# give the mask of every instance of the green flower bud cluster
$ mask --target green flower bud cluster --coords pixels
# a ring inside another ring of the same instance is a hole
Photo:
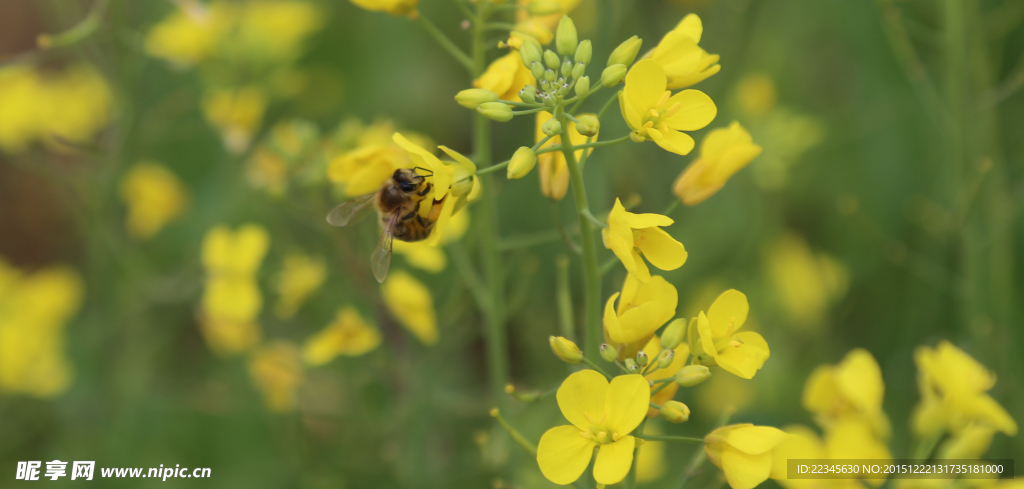
[[[621,82],[624,78],[628,69],[628,65],[632,64],[638,54],[643,41],[636,36],[633,36],[622,43],[615,49],[609,57],[607,65],[601,76],[601,82],[604,87],[611,87]]]
[[[587,94],[591,88],[590,79],[585,75],[586,67],[591,61],[593,48],[590,40],[579,41],[576,28],[572,20],[567,16],[563,16],[557,26],[554,50],[546,50],[534,39],[526,39],[520,48],[520,56],[525,66],[529,68],[537,82],[536,86],[528,85],[518,93],[524,102],[554,107],[558,101],[572,96],[569,91],[574,90],[573,94],[577,96]],[[541,0],[539,0],[533,3],[539,8]]]

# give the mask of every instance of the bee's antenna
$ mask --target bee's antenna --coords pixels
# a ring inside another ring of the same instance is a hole
[[[427,173],[426,177],[427,176],[432,176],[433,172],[431,170],[420,167],[414,167],[414,169],[419,170],[420,170]]]

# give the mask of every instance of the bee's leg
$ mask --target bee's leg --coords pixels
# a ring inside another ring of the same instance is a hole
[[[420,196],[424,196],[431,190],[432,186],[432,184],[428,182],[424,188],[422,188],[424,189],[417,194]]]
[[[401,217],[401,220],[404,221],[408,220],[417,215],[418,209],[414,209],[413,211],[406,215]]]

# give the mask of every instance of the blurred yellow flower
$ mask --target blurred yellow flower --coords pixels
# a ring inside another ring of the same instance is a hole
[[[269,236],[262,226],[248,224],[233,232],[224,226],[217,226],[208,231],[204,239],[202,249],[202,260],[207,273],[207,277],[202,299],[202,332],[209,347],[218,354],[234,354],[247,350],[259,343],[261,334],[257,319],[262,306],[262,297],[255,275],[269,246]]]
[[[661,228],[673,224],[673,220],[666,216],[651,213],[643,214],[636,214],[626,211],[617,198],[608,218],[608,228],[602,229],[603,245],[615,254],[623,264],[629,273],[642,282],[648,282],[651,278],[650,272],[643,258],[659,269],[668,271],[680,268],[685,262],[688,255],[682,243],[676,240]]]
[[[1018,427],[1015,421],[999,403],[986,393],[996,383],[996,377],[975,359],[947,341],[942,341],[934,348],[923,346],[915,350],[915,360],[918,370],[918,382],[922,399],[912,415],[913,430],[920,436],[931,436],[942,431],[957,433],[973,423],[987,426],[1011,436],[1016,435]]]
[[[831,488],[851,480],[838,480],[792,479],[788,478],[788,459],[826,459],[830,458],[823,442],[813,430],[803,425],[790,425],[784,427],[783,431],[789,435],[778,445],[774,449],[772,455],[772,465],[770,477],[788,489]]]
[[[667,89],[667,80],[664,68],[656,61],[649,59],[639,61],[630,69],[625,78],[625,88],[619,92],[619,101],[622,114],[631,130],[631,138],[637,142],[652,140],[667,151],[682,155],[688,154],[694,146],[694,140],[682,131],[695,131],[705,127],[716,117],[717,109],[712,99],[702,92],[695,90],[684,90],[674,95]]]
[[[362,318],[357,309],[351,306],[346,306],[339,309],[334,321],[318,333],[307,340],[303,349],[303,357],[306,363],[313,366],[320,366],[328,363],[339,355],[352,356],[359,356],[377,348],[381,341],[381,335],[377,328],[371,326]]]
[[[72,368],[66,355],[64,330],[67,322],[79,308],[83,294],[82,280],[75,271],[62,267],[49,267],[27,275],[0,260],[0,392],[20,393],[43,398],[56,396],[66,391],[72,381]]]
[[[112,109],[112,95],[104,77],[88,64],[77,63],[60,70],[43,70],[24,65],[16,64],[0,67],[0,149],[10,152],[19,152],[39,140],[61,149],[63,143],[84,143],[90,140],[108,123]]]
[[[252,187],[265,190],[270,196],[283,197],[288,186],[289,178],[293,175],[301,179],[301,183],[321,182],[324,176],[321,167],[306,164],[319,142],[319,131],[316,125],[305,120],[295,119],[275,124],[271,129],[268,136],[259,143],[246,163],[246,177]]]
[[[143,162],[131,167],[120,182],[121,196],[128,208],[126,227],[133,236],[144,239],[153,237],[169,222],[181,214],[184,209],[187,198],[185,190],[178,178],[165,167],[155,162]]]
[[[398,16],[406,16],[413,19],[418,17],[417,7],[420,0],[351,0],[352,3],[366,10],[383,12]]]
[[[637,482],[643,484],[656,481],[662,477],[666,470],[665,453],[665,443],[646,443],[640,448],[636,463],[637,465]],[[644,429],[645,435],[651,435],[655,436],[662,435],[664,432],[649,420]],[[651,403],[659,404],[652,398]]]
[[[705,200],[722,188],[730,177],[748,164],[761,153],[762,148],[754,143],[748,131],[735,121],[726,128],[718,128],[708,133],[702,141],[700,157],[690,164],[675,182],[673,192],[687,205],[695,205]]]
[[[313,257],[300,253],[290,253],[285,258],[283,267],[277,282],[277,290],[279,298],[275,308],[275,315],[280,318],[287,318],[292,317],[309,295],[318,289],[326,279],[326,267],[323,259],[319,257]]]
[[[667,79],[667,89],[679,89],[691,86],[719,72],[720,68],[718,55],[710,55],[704,50],[698,46],[702,35],[703,28],[701,20],[696,14],[689,14],[683,18],[675,28],[664,36],[658,45],[643,58],[655,60],[664,69]]]
[[[649,381],[653,381],[675,376],[680,369],[685,366],[690,355],[689,346],[685,343],[681,343],[674,351],[673,361],[668,367],[655,370],[644,377]],[[679,386],[676,382],[672,382],[651,397],[651,403],[661,405],[674,398]],[[652,361],[656,361],[662,350],[661,339],[655,335],[642,349]],[[657,409],[649,408],[648,417],[656,417],[660,414]],[[653,391],[662,385],[656,384],[650,388]]]
[[[773,450],[785,441],[788,435],[784,432],[776,428],[745,423],[727,426],[714,430],[705,437],[705,451],[710,461],[724,472],[727,481],[733,489],[751,489],[768,479],[773,467]]]
[[[604,376],[592,370],[583,370],[570,375],[558,389],[556,396],[560,411],[571,424],[551,428],[541,437],[537,450],[537,460],[544,477],[557,484],[568,485],[577,480],[588,467],[595,448],[599,448],[593,471],[596,482],[602,485],[615,484],[624,479],[632,465],[636,439],[629,435],[645,417],[649,402],[649,385],[640,375],[617,376],[609,383]]]
[[[428,288],[405,271],[400,270],[390,274],[387,280],[382,284],[382,295],[385,303],[396,320],[422,342],[427,345],[432,345],[436,343],[438,338],[437,321],[432,296]]]
[[[473,87],[489,90],[499,95],[500,99],[510,101],[521,102],[518,92],[528,84],[535,84],[536,80],[529,69],[523,63],[517,50],[512,50],[508,54],[497,59],[490,64],[485,72],[473,82]]]
[[[572,12],[581,2],[581,0],[553,0],[560,7],[557,12],[543,15],[532,15],[528,13],[528,6],[535,0],[516,0],[520,7],[517,11],[517,21],[516,30],[532,35],[543,44],[550,42],[553,36],[551,33],[555,28],[562,16]],[[544,35],[545,29],[548,34]],[[534,35],[534,32],[541,35]]]
[[[339,136],[351,143],[353,147],[331,158],[328,168],[328,178],[333,182],[340,185],[346,196],[353,197],[364,195],[377,191],[380,187],[397,169],[415,167],[408,154],[391,138],[395,133],[394,124],[387,120],[382,120],[365,127],[357,121],[340,131]],[[426,137],[413,133],[407,133],[407,138],[418,146],[429,147],[433,144]]]
[[[769,357],[770,353],[769,347],[761,335],[753,331],[737,332],[746,322],[749,308],[746,296],[738,291],[731,289],[722,293],[711,306],[706,316],[701,310],[696,323],[691,322],[688,334],[689,345],[697,363],[710,366],[717,365],[731,373],[745,379],[751,379]]]
[[[215,89],[206,94],[203,103],[203,112],[208,122],[219,130],[225,147],[233,153],[241,153],[249,146],[255,133],[260,127],[267,103],[266,97],[260,89],[251,86],[226,89]]]
[[[672,318],[675,314],[678,301],[678,294],[675,287],[660,276],[654,276],[646,283],[639,281],[633,274],[628,274],[624,282],[621,293],[614,293],[606,303],[603,319],[604,333],[608,343],[619,350],[620,359],[635,357],[637,352],[651,341],[655,331]],[[619,298],[618,307],[615,307],[615,300]]]
[[[803,239],[795,235],[787,235],[778,239],[768,248],[766,269],[773,289],[779,298],[779,302],[791,319],[794,326],[805,329],[816,329],[820,327],[825,313],[831,303],[845,295],[849,281],[847,268],[836,259],[823,253],[814,253]]]
[[[447,258],[441,247],[446,244],[459,240],[465,233],[469,224],[469,216],[468,211],[463,211],[451,216],[447,226],[447,231],[440,238],[437,246],[432,246],[425,241],[409,242],[397,240],[393,242],[393,252],[403,255],[409,265],[431,273],[438,273],[446,268]]]
[[[862,348],[852,349],[837,365],[822,365],[816,368],[807,379],[802,398],[804,408],[824,419],[825,424],[855,416],[862,417],[872,425],[870,432],[881,438],[886,438],[889,433],[889,423],[882,409],[882,402],[884,394],[884,384],[880,367],[870,353]]]
[[[282,341],[277,341],[262,346],[254,351],[249,359],[248,366],[250,375],[263,394],[266,407],[273,412],[281,413],[294,410],[296,403],[296,392],[303,379],[303,368],[298,349],[293,343]]]
[[[161,58],[181,67],[191,66],[209,58],[223,35],[229,30],[231,13],[227,4],[220,2],[215,2],[207,6],[195,1],[180,1],[176,10],[150,29],[145,38],[145,51],[151,56]]]
[[[557,201],[563,199],[568,189],[570,176],[564,154],[559,150],[537,155],[537,162],[539,166],[540,181],[542,193],[547,197]],[[552,113],[542,111],[537,114],[535,134],[536,141],[539,142],[546,137],[542,130],[543,124],[552,118]],[[569,134],[570,142],[575,146],[587,143],[588,137],[582,135],[577,131],[575,122],[569,121]],[[538,149],[560,146],[561,142],[560,136],[554,136]],[[585,150],[580,149],[575,152],[575,156],[578,162],[582,157]],[[588,155],[592,152],[593,148],[586,150]]]
[[[772,109],[775,105],[777,96],[775,87],[771,78],[765,74],[761,73],[749,73],[742,78],[737,84],[736,93],[740,108],[748,115],[755,117],[763,115]]]
[[[288,61],[298,56],[303,43],[308,36],[321,27],[324,13],[315,3],[305,1],[283,0],[259,0],[245,2],[238,17],[237,25],[231,34],[235,37],[224,44],[228,48],[236,46],[245,49],[246,54],[257,60],[278,61]]]

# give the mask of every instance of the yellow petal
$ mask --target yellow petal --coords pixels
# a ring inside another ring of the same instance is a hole
[[[651,264],[662,270],[674,270],[680,268],[685,262],[688,255],[682,243],[674,239],[665,230],[655,227],[639,230],[634,236],[635,247],[639,249]]]
[[[412,333],[423,343],[429,345],[436,343],[438,338],[437,322],[430,289],[403,270],[399,270],[391,273],[382,286],[382,295],[385,303],[393,316],[408,330]]]
[[[631,101],[626,99],[624,90],[618,92],[619,105],[623,118],[631,129],[640,129],[642,126],[643,115],[642,114],[642,109],[634,105]]]
[[[541,471],[545,477],[556,484],[567,485],[577,480],[589,465],[595,443],[581,436],[579,427],[564,425],[547,430],[541,438],[537,448],[537,460]]]
[[[608,416],[605,425],[610,433],[618,433],[621,437],[631,432],[638,426],[645,416],[650,402],[650,387],[647,381],[640,374],[633,374],[614,377],[607,390],[606,397],[606,412]]]
[[[627,436],[614,443],[601,445],[594,467],[594,476],[597,483],[605,485],[615,484],[623,480],[628,473],[632,464],[635,445],[635,439],[631,436]]]
[[[652,128],[647,130],[647,133],[654,142],[664,149],[670,152],[681,155],[687,155],[693,148],[695,144],[694,140],[688,135],[673,129],[669,129],[663,132]]]
[[[751,379],[769,357],[770,351],[766,342],[758,333],[750,332],[742,332],[733,336],[728,345],[715,356],[717,364],[727,371],[745,379]]]
[[[698,314],[697,329],[700,342],[700,347],[704,350],[705,354],[715,357],[717,356],[717,350],[715,346],[715,338],[710,327],[710,324],[707,317],[703,311]],[[700,360],[707,360],[705,359],[697,359]]]
[[[964,410],[967,415],[977,420],[1010,436],[1016,436],[1018,429],[1017,424],[1002,406],[990,396],[986,394],[981,394],[969,400]]]
[[[624,212],[625,217],[624,222],[629,228],[636,229],[640,229],[652,227],[661,227],[673,225],[674,220],[666,216],[652,213],[636,214]]]
[[[701,20],[698,15],[692,13],[685,16],[673,30],[672,32],[677,32],[691,37],[694,41],[699,43],[701,39],[703,29]]]
[[[789,436],[783,431],[773,427],[765,426],[751,426],[737,429],[729,433],[727,440],[731,446],[747,454],[758,454],[770,451],[783,442]]]
[[[433,227],[430,235],[425,241],[426,244],[430,246],[436,246],[444,234],[448,222],[452,215],[456,201],[457,200],[450,196],[446,196],[442,205],[441,211],[437,221]]]
[[[717,108],[709,96],[698,90],[683,90],[670,98],[667,105],[671,107],[678,103],[682,106],[674,115],[665,120],[668,127],[681,131],[695,131],[705,127],[717,116]]]
[[[606,396],[609,384],[605,377],[596,371],[587,369],[569,375],[559,388],[556,394],[556,398],[560,409],[566,419],[580,430],[587,430],[592,426],[587,416],[595,420],[600,418],[605,414]]]
[[[634,250],[631,244],[626,242],[621,236],[616,233],[610,228],[604,228],[602,231],[603,242],[606,248],[611,250],[622,263],[630,273],[634,273],[636,268],[635,261],[633,254]]]
[[[394,142],[403,148],[414,160],[423,165],[431,172],[434,186],[434,200],[441,200],[448,191],[451,185],[451,178],[449,170],[446,167],[438,158],[428,151],[410,141],[400,133],[396,132],[392,137]]]
[[[828,458],[821,440],[811,429],[801,425],[786,426],[784,432],[790,434],[772,451],[773,464],[770,476],[772,479],[783,480],[788,479],[788,459],[817,459]]]
[[[836,386],[843,395],[843,397],[863,412],[875,412],[881,410],[884,391],[884,385],[881,370],[877,363],[870,353],[863,349],[858,348],[850,351],[837,366],[835,379],[837,383]]]
[[[890,459],[891,455],[884,442],[875,437],[868,421],[860,418],[850,416],[832,424],[826,434],[826,445],[830,458],[843,459]]]
[[[645,113],[655,106],[666,90],[667,81],[664,70],[658,63],[652,60],[641,60],[630,69],[625,78],[624,97],[631,108],[641,114]]]
[[[725,447],[721,454],[721,461],[722,469],[726,476],[726,480],[733,489],[752,489],[767,479],[772,469],[772,455],[770,451],[754,455],[748,454],[730,447]]]
[[[733,288],[724,292],[714,301],[707,314],[711,330],[716,340],[730,336],[736,331],[740,329],[745,322],[749,311],[749,307],[746,296]]]
[[[465,156],[443,145],[439,145],[438,148],[440,149],[451,157],[457,162],[461,165],[468,169],[470,174],[474,174],[477,168],[474,162]]]

